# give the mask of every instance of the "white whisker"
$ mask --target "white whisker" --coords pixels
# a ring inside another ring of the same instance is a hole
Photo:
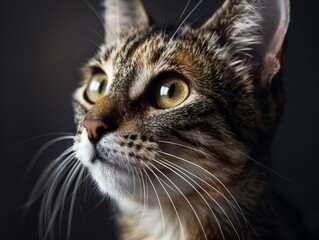
[[[147,211],[146,200],[147,196],[146,191],[146,185],[143,175],[141,171],[139,171],[141,178],[140,178],[142,182],[143,192],[143,210],[141,218],[138,226],[135,232],[136,232],[136,235],[139,231],[139,230],[143,224],[144,223],[145,215]]]
[[[97,35],[100,39],[100,40],[104,41],[104,39],[100,33],[99,33],[93,28],[89,26],[88,26],[91,31]]]
[[[40,210],[39,226],[40,225],[39,231],[40,236],[42,236],[47,235],[51,231],[45,231],[48,233],[43,233],[42,230],[47,225],[49,230],[51,229],[51,226],[48,226],[48,218],[47,216],[51,216],[51,219],[53,214],[51,212],[52,207],[51,206],[51,202],[54,198],[53,197],[53,193],[54,193],[57,186],[63,180],[64,176],[68,173],[70,169],[74,168],[74,166],[76,163],[71,160],[73,160],[73,156],[69,156],[69,157],[65,159],[65,164],[58,165],[58,167],[51,173],[50,174],[48,179],[44,182],[47,187],[46,191],[44,193]],[[61,193],[60,197],[62,195],[62,191]]]
[[[205,184],[205,186],[209,186],[210,187],[220,195],[224,198],[230,207],[232,212],[233,212],[236,219],[239,224],[239,225],[241,229],[241,225],[236,213],[235,213],[234,209],[247,221],[240,210],[222,193],[217,189],[209,183],[201,178],[195,174],[187,170],[176,164],[165,159],[161,159],[165,162],[170,165],[190,179],[192,181],[208,195],[212,200],[222,211],[228,220],[231,222],[229,218],[225,211],[224,210],[216,200],[199,184],[191,178],[188,176],[190,175],[196,178]],[[234,229],[234,225],[231,223],[231,224]]]
[[[51,186],[45,195],[43,202],[42,208],[44,209],[43,216],[40,211],[40,213],[43,217],[39,220],[43,219],[44,223],[40,223],[46,230],[42,236],[45,240],[52,231],[50,230],[54,228],[56,218],[59,212],[61,212],[61,206],[64,206],[64,202],[66,197],[67,191],[70,186],[70,181],[74,178],[76,171],[79,166],[79,162],[74,162],[70,171],[65,170],[58,172],[50,185]],[[54,197],[54,194],[58,186],[63,179],[64,179],[63,186],[60,190],[57,198]],[[65,180],[63,176],[69,173],[71,171],[72,175],[67,175]],[[50,204],[53,203],[53,207],[52,204]]]
[[[39,149],[31,160],[26,169],[21,181],[24,182],[25,182],[26,179],[34,165],[41,155],[50,147],[56,143],[61,141],[68,140],[72,140],[75,138],[72,136],[61,136],[63,137],[58,137],[52,140],[51,140],[45,144]],[[71,152],[73,150],[70,148],[63,153],[62,154],[63,156]]]
[[[170,39],[171,40],[172,38],[173,40],[175,36],[178,32],[185,22],[190,16],[197,8],[202,2],[204,0],[200,0],[197,4],[189,13],[180,24],[177,28],[174,33]]]
[[[136,169],[131,166],[130,167],[130,172],[131,170],[133,177],[132,175],[133,179],[133,194],[132,194],[134,198],[136,194],[136,176],[135,175]]]
[[[75,185],[74,190],[72,194],[69,213],[68,220],[67,236],[67,240],[69,240],[71,235],[72,219],[74,209],[75,205],[76,196],[78,196],[74,193],[78,192],[76,190],[78,189],[82,179],[84,171],[84,169],[82,165],[79,165],[81,170],[81,171],[78,175],[78,177],[75,183]]]
[[[66,199],[73,180],[73,178],[75,178],[78,169],[80,169],[80,166],[76,161],[72,168],[69,172],[71,175],[69,174],[63,183],[62,187],[61,187],[58,195],[56,199],[54,199],[55,201],[53,208],[53,209],[57,211],[57,213],[60,212],[59,228],[60,238],[62,238],[61,234],[62,228],[62,220],[64,211],[64,207],[67,200]],[[52,220],[55,221],[55,219]]]
[[[111,34],[111,36],[113,40],[115,39],[115,35],[113,31],[111,30],[113,29],[108,28],[106,24],[105,25],[104,21],[94,7],[86,0],[84,0],[84,1],[92,11],[98,19],[101,24],[105,30],[106,31]]]
[[[256,164],[258,166],[264,169],[265,170],[266,170],[275,175],[278,177],[282,178],[283,179],[288,182],[293,183],[293,180],[290,179],[279,173],[268,166],[264,164],[259,161],[258,161],[253,158],[242,152],[240,152],[244,155],[250,160]]]
[[[172,157],[179,160],[183,161],[196,167],[202,170],[215,179],[226,191],[232,199],[237,207],[233,208],[237,211],[239,211],[240,214],[243,218],[246,224],[247,229],[248,227],[248,226],[254,231],[257,236],[258,234],[251,224],[249,222],[245,216],[245,215],[242,209],[237,201],[233,195],[225,185],[213,174],[203,167],[197,164],[185,159],[175,155],[163,152],[164,151],[159,151],[159,153]],[[222,196],[223,196],[223,198],[227,199],[226,196],[219,191],[217,189],[210,185],[212,187]],[[225,200],[231,205],[234,206],[229,200]]]
[[[157,151],[160,153],[169,156],[187,163],[196,167],[202,170],[209,175],[215,179],[227,192],[234,201],[239,210],[242,212],[243,216],[244,215],[239,204],[233,195],[225,185],[213,174],[203,167],[197,164],[185,159],[175,155],[161,151]]]
[[[143,162],[141,162],[154,176],[158,181],[161,186],[167,195],[171,203],[176,215],[180,228],[183,240],[184,238],[185,240],[185,236],[183,228],[180,217],[177,210],[175,205],[170,195],[167,190],[159,179],[159,178],[155,172],[146,164]],[[155,169],[160,173],[162,173],[159,169]]]
[[[182,12],[181,17],[180,15],[180,20],[182,18],[189,5],[191,0],[188,0],[188,1]]]
[[[1,150],[0,151],[0,152],[4,152],[13,150],[31,142],[39,139],[51,136],[63,135],[64,136],[73,136],[73,133],[65,132],[56,132],[52,133],[48,133],[37,136],[32,137],[25,140],[16,144],[11,147]]]
[[[149,180],[150,184],[151,184],[156,196],[159,206],[162,220],[163,234],[163,238],[164,238],[166,234],[165,231],[165,227],[164,220],[163,211],[160,199],[157,192],[155,187],[150,177],[145,169],[143,167],[143,170],[145,174]]]
[[[27,202],[28,203],[23,204],[24,208],[30,207],[40,196],[43,192],[44,191],[43,186],[46,182],[46,178],[52,174],[52,172],[56,171],[57,168],[63,169],[65,166],[70,163],[67,161],[61,162],[62,157],[72,152],[72,147],[70,147],[61,154],[56,160],[52,162],[42,175],[41,175],[39,180],[38,180],[31,193]],[[67,157],[68,158],[71,156]]]
[[[162,172],[153,164],[152,163],[153,168],[154,168],[160,172],[169,182],[173,185],[186,201],[189,205],[197,219],[203,232],[205,236],[205,239],[207,240],[207,238],[206,233],[199,217],[196,211],[193,206],[188,199],[184,194],[177,186],[173,181]]]
[[[161,165],[162,166],[168,169],[179,177],[192,187],[199,195],[203,200],[207,206],[210,210],[214,217],[219,227],[222,234],[224,240],[225,240],[223,232],[220,225],[219,221],[211,207],[206,200],[198,190],[186,179],[181,175],[178,173],[167,164],[159,160],[154,159],[154,161]],[[202,228],[204,235],[205,233],[205,238],[207,239],[206,233],[200,221],[198,215],[197,218]],[[184,195],[181,191],[179,192],[183,195]],[[176,188],[178,187],[174,184],[174,185]],[[193,210],[196,215],[195,210]],[[186,197],[187,196],[183,197],[186,198]],[[191,208],[193,209],[192,206]]]
[[[183,168],[164,159],[161,162],[159,159],[158,163],[161,164],[162,164],[168,168],[177,175],[189,184],[202,198],[210,209],[215,219],[223,238],[224,239],[225,239],[224,234],[219,221],[216,215],[213,211],[210,206],[207,202],[203,197],[196,187],[189,182],[189,181],[179,174],[174,171],[173,169],[174,169],[182,174],[194,183],[198,187],[207,194],[207,195],[221,210],[228,220],[232,226],[239,240],[240,238],[232,222],[227,214],[217,201],[200,185],[184,172],[184,169],[187,173],[188,171]]]
[[[83,37],[86,39],[96,47],[99,48],[100,46],[101,45],[97,43],[91,39],[85,36]]]
[[[169,141],[157,141],[160,143],[164,143],[172,145],[180,146],[194,151],[202,154],[207,157],[212,157],[211,154],[209,154],[201,150],[197,149],[193,147],[188,146],[180,143],[177,143]]]

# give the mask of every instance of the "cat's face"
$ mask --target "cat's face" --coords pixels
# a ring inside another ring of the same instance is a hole
[[[262,77],[268,83],[278,71],[278,61],[272,55],[265,57],[265,60],[257,63],[243,53],[253,41],[246,37],[247,42],[225,39],[227,30],[213,17],[213,23],[209,22],[202,28],[194,29],[183,27],[177,31],[158,28],[151,28],[140,18],[143,23],[141,27],[131,26],[117,35],[116,40],[108,41],[84,69],[84,80],[74,95],[74,105],[78,130],[74,144],[75,155],[89,170],[102,192],[107,193],[115,198],[131,197],[138,201],[146,198],[152,202],[159,198],[164,199],[173,198],[193,191],[193,186],[187,182],[191,181],[200,186],[208,182],[215,184],[219,182],[230,184],[242,170],[249,156],[261,140],[260,139],[271,134],[275,126],[280,105],[275,91],[272,87],[262,89],[261,94],[256,84]],[[146,197],[145,188],[149,189]]]

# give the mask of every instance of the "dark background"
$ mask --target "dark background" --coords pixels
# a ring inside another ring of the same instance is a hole
[[[25,202],[32,186],[48,163],[71,143],[67,142],[53,146],[40,158],[25,181],[22,177],[30,160],[40,146],[56,136],[45,136],[25,142],[25,140],[48,133],[59,132],[74,132],[71,102],[71,94],[80,79],[79,69],[94,53],[102,41],[103,27],[97,15],[102,12],[101,1],[95,0],[89,4],[82,0],[34,0],[30,1],[16,0],[14,1],[1,1],[0,6],[0,104],[1,108],[0,133],[0,239],[37,239],[37,226],[38,202],[30,208],[28,216],[22,220],[19,206]],[[286,92],[286,102],[285,111],[273,144],[273,169],[290,180],[274,177],[279,192],[294,206],[300,209],[310,239],[319,239],[319,162],[318,145],[319,115],[318,106],[319,94],[318,64],[319,48],[318,40],[319,32],[319,0],[293,0],[291,4],[291,22],[288,34],[288,48],[286,56],[284,81]],[[95,193],[85,199],[81,197],[75,209],[75,218],[73,222],[71,239],[115,239],[111,212],[106,201],[97,207],[99,199]],[[180,22],[179,17],[188,0],[153,0],[144,1],[151,14],[158,23],[172,23]],[[222,1],[207,0],[193,13],[188,22],[196,20],[195,25],[204,21]],[[66,226],[62,232],[64,240]],[[197,1],[193,0],[191,6],[195,5]],[[98,12],[92,11],[91,6]]]

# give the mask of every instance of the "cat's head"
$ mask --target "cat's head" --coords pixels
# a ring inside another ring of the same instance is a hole
[[[105,28],[106,30],[105,43],[84,68],[83,73],[84,79],[74,96],[74,105],[78,130],[74,145],[77,158],[87,167],[101,190],[116,198],[131,196],[136,200],[146,198],[142,193],[148,185],[149,192],[148,198],[155,201],[157,193],[162,199],[173,198],[191,191],[192,187],[183,177],[200,185],[208,181],[217,184],[232,182],[242,170],[252,154],[257,151],[264,152],[268,151],[268,144],[281,112],[282,99],[280,82],[278,78],[283,54],[283,44],[289,20],[289,2],[278,0],[267,1],[245,0],[228,0],[202,27],[176,26],[176,28],[162,28],[150,25],[148,17],[140,1],[106,0]]]

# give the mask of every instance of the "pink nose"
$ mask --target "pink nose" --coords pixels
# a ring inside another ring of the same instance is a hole
[[[97,143],[100,139],[110,128],[108,124],[101,120],[95,120],[85,119],[83,122],[84,127],[87,129],[88,135],[89,140],[93,143]]]

